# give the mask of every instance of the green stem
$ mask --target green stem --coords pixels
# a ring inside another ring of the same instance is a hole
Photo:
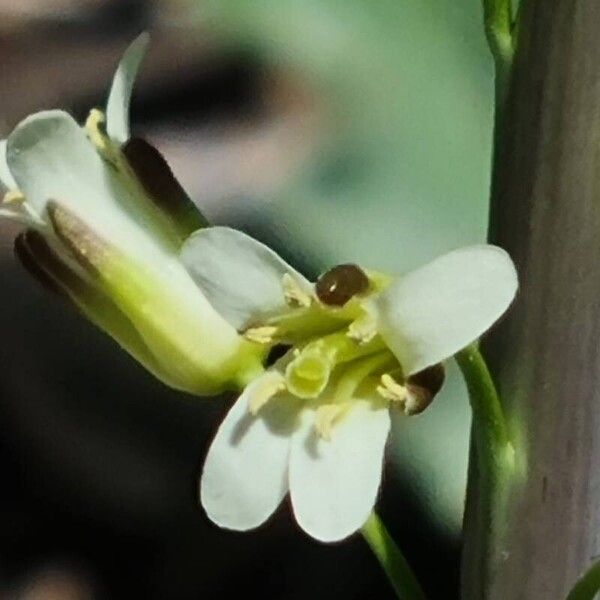
[[[480,517],[482,524],[482,531],[488,532],[480,542],[483,546],[482,553],[488,556],[501,550],[497,540],[502,534],[502,521],[499,517],[510,492],[510,483],[515,470],[515,453],[509,438],[508,428],[497,391],[485,361],[477,346],[473,344],[458,353],[456,359],[466,382],[473,416],[473,430],[479,474],[481,484],[478,492]],[[485,564],[496,564],[489,559]]]
[[[510,62],[514,51],[512,34],[513,24],[511,0],[483,0],[484,16],[484,23],[485,31],[489,46],[495,60],[502,62]]]
[[[568,595],[567,600],[594,600],[597,594],[600,590],[600,562],[597,562],[582,576]]]
[[[376,513],[374,511],[360,531],[380,563],[397,595],[402,600],[426,600],[425,595],[411,569],[399,548]]]
[[[514,451],[509,439],[508,429],[499,397],[492,378],[485,361],[477,346],[472,344],[457,354],[456,359],[465,379],[469,395],[473,416],[474,428],[480,467],[483,472],[492,476],[496,471],[512,468],[514,461]]]
[[[498,110],[503,105],[508,84],[508,80],[515,50],[515,22],[513,22],[511,0],[483,0],[485,34],[494,60],[496,73],[496,106]]]

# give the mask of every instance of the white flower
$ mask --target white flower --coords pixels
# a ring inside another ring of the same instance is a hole
[[[4,196],[0,216],[23,222],[28,229],[15,240],[18,257],[39,279],[69,298],[85,315],[111,335],[143,365],[170,386],[196,394],[210,394],[226,389],[235,389],[262,370],[263,348],[241,337],[231,325],[216,312],[189,275],[178,256],[183,240],[206,222],[180,186],[161,155],[146,141],[129,136],[129,105],[134,79],[149,40],[145,33],[133,42],[119,64],[108,99],[106,114],[93,109],[84,128],[67,113],[57,110],[36,113],[23,120],[0,146],[0,190]]]
[[[268,248],[239,231],[218,227],[195,232],[182,248],[182,260],[211,303],[245,336],[270,348],[282,344],[289,348],[283,357],[245,389],[221,425],[210,448],[201,477],[201,502],[209,517],[221,527],[243,531],[259,526],[272,514],[289,491],[296,520],[311,537],[328,542],[344,539],[363,525],[372,510],[380,483],[384,448],[390,429],[390,410],[399,409],[409,414],[422,411],[444,381],[439,363],[478,338],[505,312],[517,290],[517,275],[508,254],[497,247],[482,245],[456,250],[403,277],[392,278],[347,265],[332,269],[313,285]]]

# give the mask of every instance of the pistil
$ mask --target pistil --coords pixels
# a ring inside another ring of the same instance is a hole
[[[320,338],[307,344],[300,352],[298,356],[289,364],[286,370],[286,382],[291,392],[302,398],[315,398],[324,390],[335,367],[361,357],[367,356],[386,348],[383,342],[378,336],[370,342],[361,345],[348,336],[346,331],[341,331]]]

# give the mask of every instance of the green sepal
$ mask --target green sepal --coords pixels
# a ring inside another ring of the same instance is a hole
[[[90,229],[85,222],[72,212],[54,201],[50,201],[47,206],[48,215],[57,237],[94,282],[127,318],[161,369],[166,372],[174,387],[194,394],[205,395],[237,389],[262,370],[262,364],[268,349],[243,338],[214,310],[180,264],[174,261],[163,266],[168,270],[169,278],[159,271],[137,263]]]
[[[148,142],[141,138],[131,138],[121,147],[121,151],[133,173],[150,200],[156,205],[167,220],[182,242],[195,231],[208,225],[207,221],[196,207],[174,175],[169,165],[160,152]]]
[[[39,232],[31,229],[22,233],[15,239],[14,246],[15,254],[26,270],[47,289],[70,301],[83,315],[112,338],[137,361],[162,382],[171,387],[178,387],[160,367],[131,323],[112,301],[93,284],[63,261]]]

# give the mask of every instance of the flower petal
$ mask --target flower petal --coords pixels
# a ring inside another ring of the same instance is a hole
[[[371,303],[370,307],[378,320],[378,330],[403,367],[406,376],[418,372],[451,356],[481,336],[507,309],[514,298],[518,285],[517,273],[510,257],[503,249],[489,245],[479,245],[453,251],[398,279]]]
[[[4,192],[10,189],[15,189],[17,186],[7,164],[6,156],[7,144],[7,140],[0,140],[0,192]]]
[[[253,320],[271,311],[285,307],[285,301],[282,283],[284,274],[290,274],[307,293],[311,293],[312,287],[310,283],[268,247],[239,231],[224,227],[213,227],[197,231],[184,243],[181,253],[181,259],[192,277],[217,310],[238,330]]]
[[[200,292],[159,227],[155,227],[142,202],[137,201],[101,158],[76,122],[65,112],[51,111],[30,116],[9,136],[7,156],[10,168],[20,188],[33,208],[49,221],[62,244],[128,317],[160,365],[182,389],[202,395],[229,389],[245,369],[254,369],[260,353],[245,342]]]
[[[219,526],[230,529],[244,531],[260,526],[276,509],[287,492],[287,473],[291,433],[297,421],[297,404],[292,397],[276,397],[261,409],[257,417],[252,416],[248,409],[249,398],[255,386],[260,385],[262,378],[270,376],[268,372],[248,386],[232,408],[221,425],[211,446],[202,473],[200,492],[201,502],[209,518]]]
[[[374,407],[371,402],[361,400],[356,402],[345,416],[333,426],[331,441],[320,439],[313,427],[301,430],[293,437],[290,460],[290,487],[292,503],[296,519],[301,528],[314,538],[324,542],[338,541],[357,531],[367,519],[374,505],[381,479],[383,453],[390,426],[389,408],[382,406]],[[304,418],[313,421],[314,411],[306,411]]]
[[[44,218],[48,201],[55,201],[85,220],[98,236],[103,237],[148,264],[160,264],[162,255],[167,253],[167,247],[163,248],[161,235],[153,235],[152,225],[141,208],[136,205],[129,193],[98,154],[82,129],[70,115],[62,111],[54,110],[36,113],[23,120],[10,135],[7,141],[7,162],[19,188],[35,211]],[[175,254],[170,251],[173,260],[177,260]]]
[[[106,189],[104,164],[82,130],[70,115],[62,111],[52,110],[33,114],[21,121],[7,139],[6,157],[9,168],[20,190],[24,193],[28,200],[40,213],[44,210],[46,202],[51,199],[57,200],[70,205],[81,214],[82,211],[97,209],[98,195]]]
[[[126,50],[119,64],[113,80],[107,103],[106,115],[107,119],[106,125],[108,135],[118,143],[124,143],[130,137],[129,120],[129,110],[133,86],[140,65],[149,44],[149,34],[145,31],[135,39]]]

